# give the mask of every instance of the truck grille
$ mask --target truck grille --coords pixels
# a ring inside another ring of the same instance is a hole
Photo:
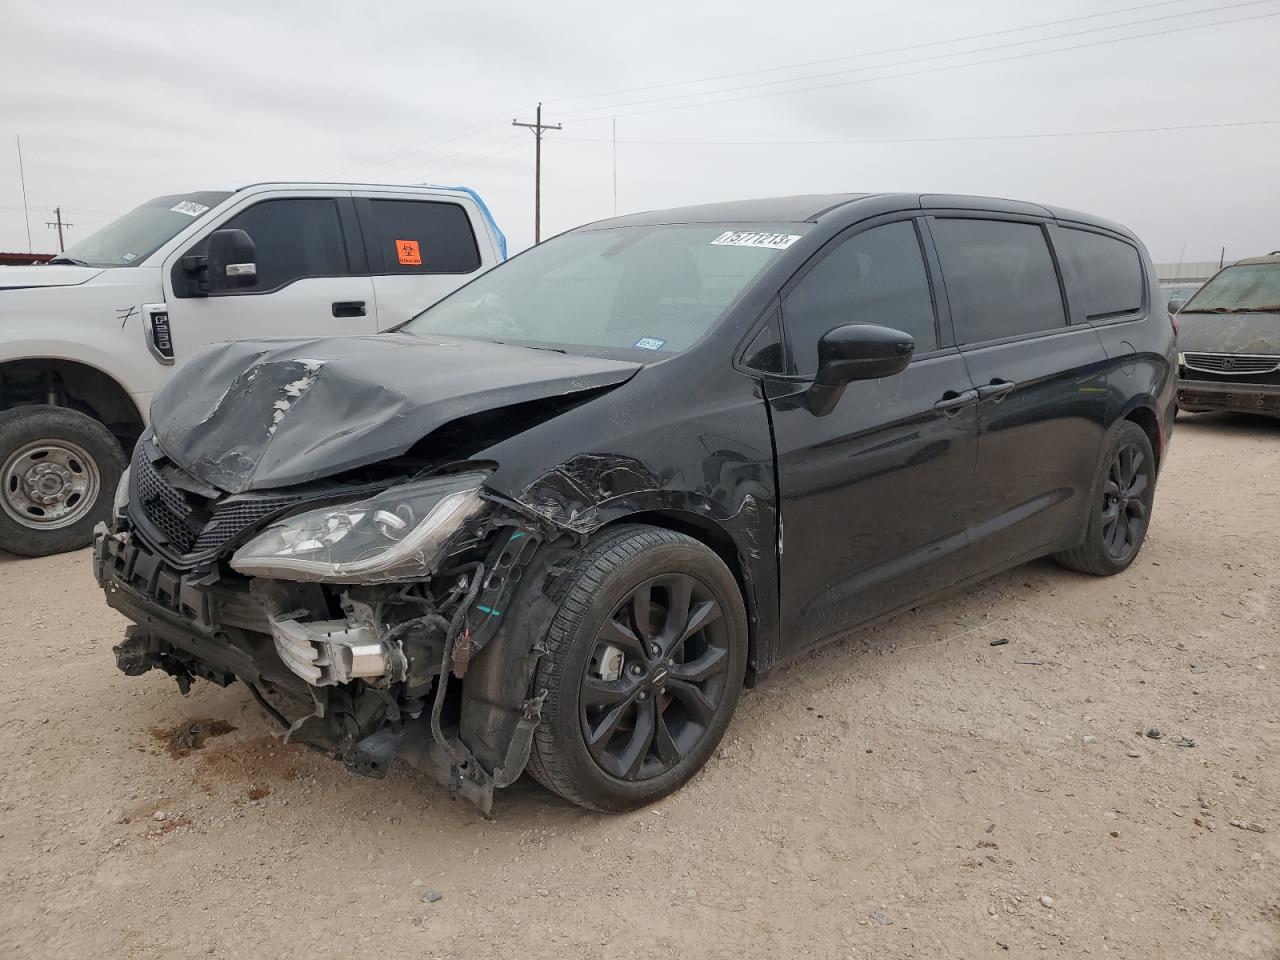
[[[144,440],[137,445],[131,469],[130,513],[144,528],[150,539],[159,540],[155,545],[172,560],[192,562],[215,553],[233,539],[270,516],[311,498],[315,494],[271,495],[248,494],[212,500],[181,489],[165,478],[161,468],[148,454]]]
[[[1280,357],[1260,355],[1205,353],[1184,353],[1183,358],[1184,365],[1189,369],[1205,372],[1226,375],[1253,375],[1270,373],[1280,370]]]

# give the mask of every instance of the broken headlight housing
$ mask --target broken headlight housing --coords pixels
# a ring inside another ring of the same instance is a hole
[[[393,487],[364,500],[336,504],[299,513],[275,523],[235,552],[229,564],[241,574],[278,579],[352,583],[418,579],[433,572],[445,541],[483,506],[479,491],[485,476],[481,472],[451,475]]]

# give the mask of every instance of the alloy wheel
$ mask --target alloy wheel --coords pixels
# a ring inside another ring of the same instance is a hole
[[[1127,443],[1118,449],[1110,466],[1104,485],[1101,517],[1103,544],[1108,554],[1117,561],[1123,561],[1141,545],[1150,512],[1152,489],[1149,459],[1136,443]]]
[[[712,725],[725,695],[730,656],[728,631],[719,604],[704,584],[686,574],[669,574],[650,578],[633,589],[614,609],[600,629],[581,681],[579,700],[580,724],[588,751],[601,770],[618,779],[633,781],[650,779],[671,770],[696,747]]]

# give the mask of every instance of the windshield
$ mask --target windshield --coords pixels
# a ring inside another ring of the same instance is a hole
[[[1235,265],[1222,270],[1199,290],[1182,309],[1182,313],[1280,312],[1280,262]]]
[[[410,321],[400,331],[419,335],[443,334],[633,359],[653,359],[687,350],[715,325],[758,273],[809,228],[808,224],[726,224],[721,223],[618,227],[580,231],[554,238],[489,271]]]
[[[230,196],[230,191],[205,191],[156,198],[134,209],[68,249],[50,263],[69,263],[95,267],[110,267],[129,266],[140,262],[184,228]]]

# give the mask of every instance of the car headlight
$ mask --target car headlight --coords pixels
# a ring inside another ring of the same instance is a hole
[[[1179,352],[1177,355],[1177,362],[1180,367],[1185,365],[1185,357],[1183,353]]]
[[[305,511],[278,521],[235,552],[229,564],[242,574],[280,579],[351,583],[418,579],[433,572],[445,540],[480,509],[483,502],[479,493],[485,474],[467,472],[389,488],[367,499]]]

